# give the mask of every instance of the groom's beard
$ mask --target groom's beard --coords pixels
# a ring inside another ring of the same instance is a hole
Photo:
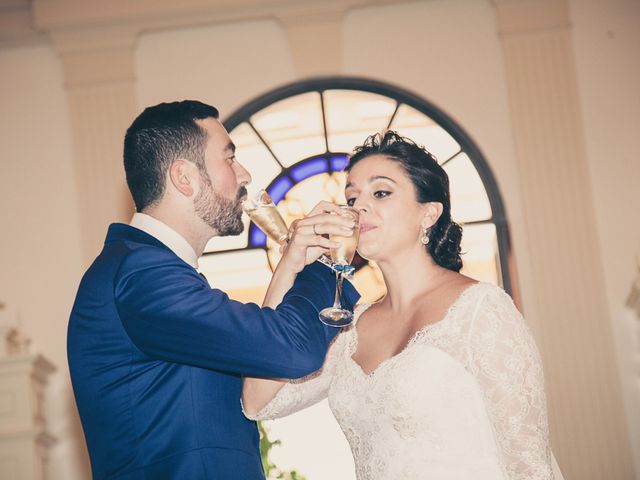
[[[216,231],[219,236],[239,235],[244,229],[244,225],[242,221],[242,197],[246,196],[247,191],[244,186],[240,188],[235,198],[231,200],[220,195],[214,191],[211,180],[207,172],[200,172],[202,188],[194,200],[196,214],[209,226]]]

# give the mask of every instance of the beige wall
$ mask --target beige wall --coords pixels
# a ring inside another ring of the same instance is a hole
[[[246,102],[266,91],[296,79],[286,36],[280,24],[273,20],[258,20],[144,34],[139,40],[135,53],[137,80],[136,90],[139,108],[165,101],[194,98],[218,107],[223,119]]]
[[[603,265],[608,309],[616,340],[619,365],[625,399],[631,442],[635,449],[635,475],[640,473],[640,319],[624,305],[632,280],[639,270],[636,262],[640,262],[640,159],[637,153],[637,141],[640,132],[640,3],[632,0],[618,0],[607,2],[595,0],[573,0],[571,4],[580,96],[596,217],[601,259]]]
[[[2,150],[0,181],[0,301],[6,304],[9,317],[15,319],[25,334],[33,340],[33,347],[53,362],[59,370],[52,376],[47,393],[48,399],[47,412],[51,430],[61,441],[52,454],[52,478],[84,478],[77,473],[82,470],[84,445],[80,436],[66,366],[66,326],[76,287],[82,274],[82,259],[75,179],[71,153],[69,120],[60,62],[52,48],[47,46],[0,49],[0,104],[2,108],[0,135]]]
[[[0,136],[3,153],[0,180],[0,246],[0,298],[19,319],[26,334],[34,339],[35,346],[60,368],[49,389],[52,433],[62,440],[54,449],[50,467],[51,478],[86,479],[87,472],[67,378],[65,351],[66,320],[83,267],[83,240],[76,190],[72,132],[60,58],[47,42],[38,46],[0,48]],[[536,266],[530,254],[528,226],[524,211],[503,52],[493,3],[486,0],[431,0],[353,9],[340,18],[339,61],[328,73],[371,77],[414,91],[450,114],[477,142],[494,171],[505,202],[511,226],[525,313],[539,336],[544,322],[537,309]],[[637,54],[640,43],[640,10],[635,0],[574,0],[570,2],[573,46],[589,173],[588,186],[595,212],[599,258],[593,260],[604,269],[605,295],[601,322],[610,322],[616,337],[627,410],[627,422],[637,447],[639,416],[631,400],[637,392],[638,319],[624,309],[623,303],[635,271],[634,255],[640,255],[640,226],[636,210],[640,203],[640,162],[633,156],[640,114],[640,61]],[[248,18],[212,19],[202,26],[150,31],[140,35],[131,54],[135,73],[134,88],[138,107],[172,99],[197,98],[220,107],[223,118],[249,100],[270,89],[292,81],[313,68],[292,54],[285,22],[263,15]],[[563,432],[554,438],[570,439],[560,449],[571,463],[581,461],[571,456],[571,438],[580,432]],[[639,451],[635,451],[636,472],[640,472]],[[563,241],[550,234],[550,243]]]

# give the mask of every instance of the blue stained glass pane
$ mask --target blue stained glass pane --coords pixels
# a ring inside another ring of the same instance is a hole
[[[287,192],[293,185],[292,180],[284,175],[276,180],[274,184],[270,187],[267,190],[273,201],[276,204],[285,196]]]
[[[266,246],[266,242],[267,238],[265,233],[260,230],[256,225],[252,223],[250,229],[249,242],[250,246],[255,247],[262,247]]]
[[[317,158],[311,159],[303,163],[296,165],[291,171],[291,175],[297,183],[305,179],[318,174],[327,172],[327,163],[325,158]]]
[[[345,155],[341,155],[337,156],[333,156],[331,159],[331,167],[333,171],[341,171],[344,169],[348,162],[348,157]]]

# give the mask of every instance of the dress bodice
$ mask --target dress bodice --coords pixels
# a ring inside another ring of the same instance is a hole
[[[328,395],[330,407],[346,436],[352,450],[358,480],[423,479],[459,480],[472,478],[480,480],[513,479],[552,479],[542,371],[538,352],[524,321],[508,295],[496,286],[480,283],[467,288],[452,305],[443,319],[418,331],[400,353],[384,361],[368,375],[352,358],[358,342],[355,324],[369,306],[359,306],[355,311],[356,322],[342,332],[331,347],[322,370],[304,379],[288,383],[255,418],[272,418],[286,415],[318,401]]]

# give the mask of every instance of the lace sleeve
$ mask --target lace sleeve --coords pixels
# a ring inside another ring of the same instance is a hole
[[[484,296],[477,305],[472,318],[469,334],[469,366],[483,390],[485,400],[504,468],[510,480],[546,480],[553,479],[548,433],[548,425],[542,366],[538,351],[530,331],[509,296],[503,291],[497,288]]]
[[[287,416],[310,406],[322,400],[326,397],[338,361],[345,346],[345,333],[341,333],[334,340],[328,350],[323,367],[319,370],[305,377],[299,379],[287,380],[285,384],[278,392],[274,398],[255,415],[249,415],[243,410],[246,417],[252,420],[268,420]]]

